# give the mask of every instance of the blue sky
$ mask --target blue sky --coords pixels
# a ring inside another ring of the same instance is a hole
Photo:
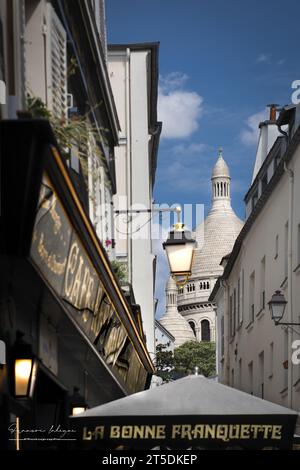
[[[106,0],[106,9],[108,41],[114,43],[160,41],[159,64],[160,82],[159,105],[159,118],[163,119],[163,133],[160,145],[154,199],[160,203],[205,203],[206,213],[210,204],[210,173],[216,159],[219,145],[223,147],[224,157],[230,168],[232,180],[232,204],[239,217],[244,218],[243,197],[250,182],[255,155],[257,138],[257,125],[264,118],[265,106],[269,103],[288,104],[291,100],[291,82],[300,78],[299,55],[298,49],[300,4],[299,0],[266,0],[262,1],[218,0]],[[158,310],[158,317],[163,310],[163,278],[167,272],[161,254],[159,258],[157,297],[161,300]]]

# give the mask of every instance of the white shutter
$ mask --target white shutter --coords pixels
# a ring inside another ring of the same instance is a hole
[[[57,118],[67,118],[67,68],[66,45],[66,32],[62,24],[50,3],[47,3],[47,9],[46,32],[46,71],[47,101],[47,106]]]

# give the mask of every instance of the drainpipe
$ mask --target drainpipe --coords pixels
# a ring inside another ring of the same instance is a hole
[[[223,383],[230,385],[229,378],[230,365],[229,348],[229,340],[230,336],[229,325],[229,294],[228,296],[229,288],[229,284],[225,279],[221,279],[220,283],[224,291],[224,370],[224,379]]]
[[[293,238],[292,234],[293,230],[293,210],[294,200],[293,196],[294,190],[294,173],[291,169],[287,167],[286,162],[284,162],[284,171],[288,174],[289,178],[289,208],[288,231],[288,274],[287,278],[288,288],[288,305],[287,303],[288,311],[288,318],[287,322],[292,323],[293,321],[293,295],[292,284],[293,280],[292,259],[292,247]],[[288,366],[288,405],[291,409],[293,405],[293,366],[291,361],[289,359]],[[292,350],[293,331],[290,327],[288,330],[288,353],[290,354]]]
[[[126,173],[126,185],[127,207],[128,211],[132,206],[132,161],[131,146],[132,141],[131,128],[131,105],[130,72],[130,48],[126,48],[125,71],[125,83],[126,89],[125,93],[126,101]],[[128,271],[128,282],[132,284],[133,279],[132,264],[132,222],[131,220],[128,227],[129,229],[127,236],[127,249]]]

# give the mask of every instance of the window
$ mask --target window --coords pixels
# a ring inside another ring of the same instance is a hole
[[[287,388],[288,386],[288,356],[289,358],[288,349],[288,331],[286,328],[284,331],[284,348],[283,365],[282,363],[283,369],[283,388]]]
[[[298,224],[297,237],[297,265],[299,265],[300,263],[300,223]]]
[[[223,358],[224,354],[224,342],[225,344],[224,335],[224,316],[222,316],[221,321],[221,355]]]
[[[253,362],[251,361],[248,365],[248,381],[249,385],[248,386],[249,392],[252,396],[253,394]]]
[[[229,321],[230,335],[231,337],[234,336],[233,329],[233,296],[231,295],[229,299]]]
[[[255,272],[253,272],[250,277],[249,288],[249,323],[252,323],[254,320],[254,308],[255,290]]]
[[[258,189],[256,189],[256,190],[252,197],[252,210],[254,209],[258,200]]]
[[[277,234],[275,238],[275,250],[274,259],[277,259],[278,255],[279,245],[279,235]]]
[[[47,70],[46,77],[46,84],[47,88],[46,93],[48,107],[57,118],[67,118],[67,79],[66,32],[61,22],[50,3],[47,3],[47,23],[46,46],[46,66]]]
[[[269,352],[269,377],[271,377],[273,376],[273,372],[274,356],[273,358],[274,352],[274,343],[272,342],[270,343]]]
[[[234,369],[232,369],[231,372],[231,387],[234,387]]]
[[[286,278],[288,274],[288,222],[286,222],[285,226],[285,230],[284,247],[284,277]]]
[[[199,286],[200,290],[208,290],[210,288],[210,284],[209,281],[202,281],[204,282],[200,282]]]
[[[262,351],[259,355],[259,385],[258,396],[260,396],[263,400],[264,396],[264,351]]]
[[[192,321],[190,321],[188,322],[192,330],[195,337],[196,337],[196,330],[195,323]]]
[[[208,320],[207,321],[206,319],[201,321],[201,341],[203,341],[210,342],[211,340],[210,328],[210,324]]]
[[[191,292],[195,291],[195,285],[193,282],[192,284],[188,284],[187,287],[187,292]]]
[[[237,325],[240,325],[240,312],[241,308],[240,295],[240,278],[238,279],[237,288]]]
[[[267,173],[265,173],[261,180],[261,190],[262,194],[263,192],[266,187],[268,183]]]
[[[236,310],[237,312],[236,306],[237,302],[236,293],[236,289],[234,289],[233,298],[233,335],[235,334],[236,328]]]
[[[237,310],[238,324],[240,325],[243,321],[243,311],[244,291],[244,270],[241,270],[240,276],[238,280],[238,291],[237,295],[238,297],[237,301],[238,303]]]
[[[265,255],[261,261],[261,277],[260,281],[261,293],[261,299],[260,297],[261,306],[260,304],[261,309],[265,309],[265,263],[266,260]]]

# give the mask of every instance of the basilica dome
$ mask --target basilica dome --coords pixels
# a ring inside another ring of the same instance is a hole
[[[228,167],[220,151],[218,159],[212,171],[212,205],[208,215],[204,221],[196,229],[194,234],[197,244],[192,269],[192,277],[207,276],[213,276],[221,274],[223,269],[220,265],[221,259],[227,254],[231,252],[234,243],[243,225],[243,223],[236,215],[231,206],[230,197],[230,175]]]
[[[223,268],[220,264],[223,257],[230,253],[244,223],[237,216],[231,207],[230,190],[231,181],[229,169],[220,150],[217,161],[213,168],[211,177],[212,187],[212,205],[206,218],[196,229],[193,234],[197,242],[192,267],[192,271],[188,284],[179,290],[177,304],[179,313],[184,317],[190,326],[197,340],[202,341],[215,341],[215,313],[213,304],[208,299],[217,279],[223,272]]]

